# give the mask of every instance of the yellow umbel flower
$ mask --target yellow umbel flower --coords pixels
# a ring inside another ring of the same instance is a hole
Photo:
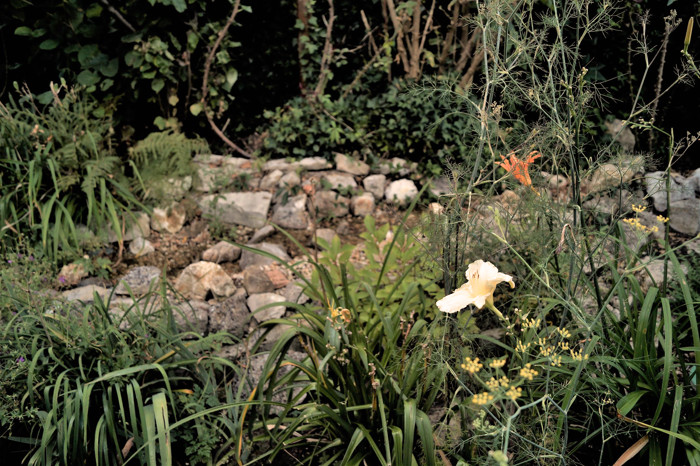
[[[480,371],[483,366],[479,361],[479,358],[472,359],[468,357],[465,359],[465,363],[461,365],[462,369],[463,369],[471,374],[474,374]]]
[[[514,387],[512,386],[506,391],[505,395],[513,401],[522,396],[522,388],[520,387]]]
[[[475,394],[472,398],[472,402],[477,405],[485,405],[494,400],[494,396],[488,392],[481,392],[483,393]]]
[[[490,362],[489,365],[490,368],[497,369],[504,367],[504,366],[506,362],[506,358],[505,357],[500,359],[495,359]]]
[[[531,364],[527,363],[525,367],[520,370],[519,373],[520,376],[530,381],[531,381],[535,378],[534,377],[538,375],[537,371],[533,369],[531,369]]]

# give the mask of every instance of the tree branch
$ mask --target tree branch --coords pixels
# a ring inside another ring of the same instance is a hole
[[[212,115],[208,110],[206,99],[208,92],[208,86],[209,74],[212,62],[216,52],[239,10],[240,4],[240,0],[236,0],[232,12],[224,26],[218,34],[218,36],[206,59],[204,73],[202,88],[202,96],[201,101],[204,107],[205,114],[212,129],[219,137],[226,144],[245,157],[252,158],[252,155],[230,140],[218,127],[214,121]]]

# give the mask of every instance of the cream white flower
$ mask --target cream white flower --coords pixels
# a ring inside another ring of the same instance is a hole
[[[454,313],[469,305],[473,305],[480,309],[486,306],[493,310],[495,309],[493,305],[493,294],[497,285],[502,282],[508,282],[513,289],[515,286],[511,276],[500,272],[492,263],[481,260],[477,260],[469,265],[466,274],[467,282],[451,294],[438,301],[436,303],[441,312]]]

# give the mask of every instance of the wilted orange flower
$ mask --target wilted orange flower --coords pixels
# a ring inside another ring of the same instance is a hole
[[[525,160],[521,160],[516,157],[514,151],[509,153],[509,159],[501,155],[503,162],[495,162],[510,173],[522,184],[529,187],[532,187],[532,183],[528,171],[528,167],[533,161],[542,155],[537,151],[532,151]]]

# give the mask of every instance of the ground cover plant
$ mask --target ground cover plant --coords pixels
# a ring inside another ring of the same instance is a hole
[[[620,4],[582,0],[566,2],[375,2],[384,9],[354,25],[340,20],[334,2],[297,1],[296,39],[300,95],[253,118],[260,133],[249,141],[251,151],[231,146],[241,156],[330,156],[339,149],[373,161],[400,154],[424,164],[417,178],[446,172],[453,189],[423,211],[428,184],[397,223],[380,225],[367,215],[359,249],[338,240],[317,239],[312,249],[285,231],[280,232],[305,258],[292,264],[245,243],[238,246],[278,262],[302,283],[308,303],[284,302],[293,313],[264,322],[244,345],[246,361],[235,363],[216,354],[223,344],[237,343],[227,334],[201,335],[188,329],[187,310],[170,305],[175,294],[164,282],[116,313],[99,294],[81,305],[64,303],[52,295],[58,262],[101,250],[100,229],[109,225],[119,245],[132,211],[168,197],[170,177],[195,173],[191,156],[209,151],[208,142],[184,135],[178,116],[205,113],[209,121],[227,118],[238,76],[230,54],[240,46],[227,32],[251,9],[226,1],[228,20],[199,24],[211,10],[205,2],[151,1],[163,11],[192,14],[181,40],[159,20],[135,36],[124,36],[114,58],[94,44],[65,51],[80,68],[67,67],[86,88],[54,85],[39,97],[24,89],[0,108],[0,239],[4,256],[0,269],[0,441],[25,464],[394,464],[700,464],[697,369],[700,346],[696,262],[681,255],[684,245],[670,230],[669,216],[643,217],[651,201],[639,194],[637,174],[650,165],[662,166],[667,207],[671,205],[673,168],[698,135],[679,136],[657,123],[661,99],[699,75],[691,51],[693,20],[687,21],[682,52],[669,48],[670,38],[682,22],[674,11],[665,16],[659,48],[651,47],[644,18],[630,46],[629,61],[638,61],[637,89],[618,130],[603,138],[603,108],[610,96],[584,45],[602,40],[626,10]],[[149,87],[165,111],[153,121],[160,130],[133,142],[127,130],[117,139],[110,110],[121,98],[112,91],[131,86],[137,102]],[[76,38],[93,37],[93,21],[132,25],[115,7],[83,10],[72,0],[58,10],[72,17]],[[651,137],[649,147],[664,147],[663,156],[635,153],[617,142],[628,127]],[[59,47],[44,17],[13,32],[40,40],[43,51]],[[364,36],[372,56],[357,70],[346,37]],[[204,63],[201,92],[187,71],[195,54]],[[212,218],[217,235],[235,242],[239,232]],[[672,53],[681,65],[672,80],[663,74],[664,62]],[[80,241],[81,224],[99,236],[89,244]],[[422,212],[417,228],[405,225],[414,208]],[[614,210],[596,209],[603,195],[613,200]],[[127,65],[124,82],[115,82],[115,66]],[[248,187],[248,175],[236,175],[234,183]],[[219,104],[210,110],[207,94]]]

